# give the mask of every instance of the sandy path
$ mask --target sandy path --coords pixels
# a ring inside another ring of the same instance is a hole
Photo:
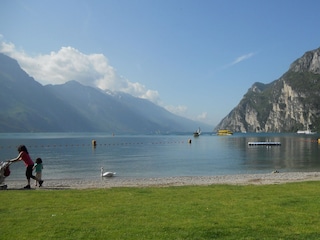
[[[195,176],[158,178],[125,178],[121,177],[103,178],[92,179],[88,180],[76,179],[46,180],[45,181],[41,189],[79,189],[100,188],[123,187],[158,187],[175,186],[198,185],[227,184],[233,185],[264,184],[279,184],[291,182],[312,181],[320,181],[320,172],[288,172],[286,173],[253,174],[226,175],[216,176],[203,176],[199,177]],[[8,178],[5,182],[9,189],[20,189],[27,184],[25,180],[11,180]],[[34,186],[34,182],[32,180],[32,189],[39,189]]]

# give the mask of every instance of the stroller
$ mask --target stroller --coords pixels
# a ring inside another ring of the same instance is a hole
[[[7,161],[5,162],[0,162],[0,190],[5,190],[7,189],[7,185],[5,184],[4,183],[5,178],[9,176],[10,174],[10,170],[9,166],[11,165],[11,162]]]

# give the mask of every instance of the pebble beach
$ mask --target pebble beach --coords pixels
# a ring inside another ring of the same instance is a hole
[[[118,177],[91,179],[89,180],[77,179],[45,180],[41,188],[34,186],[34,180],[31,185],[32,189],[43,190],[84,189],[98,189],[120,187],[158,187],[181,186],[201,186],[218,184],[241,185],[256,185],[277,184],[281,184],[293,182],[314,181],[320,181],[320,172],[287,172],[283,173],[252,174],[227,175],[211,176],[194,176],[158,178],[128,178]],[[23,189],[26,184],[26,180],[14,180],[6,179],[5,182],[9,190]]]

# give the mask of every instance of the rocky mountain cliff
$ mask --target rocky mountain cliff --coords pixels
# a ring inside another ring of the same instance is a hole
[[[268,84],[258,83],[254,83],[236,107],[218,124],[214,130],[223,129],[228,129],[237,132],[294,132],[308,128],[314,131],[320,132],[320,47],[318,49],[306,52],[303,56],[292,63],[288,71],[278,79]]]

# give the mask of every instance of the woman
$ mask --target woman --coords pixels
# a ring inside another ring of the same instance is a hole
[[[43,182],[42,180],[38,180],[33,174],[33,169],[34,163],[29,155],[28,151],[25,145],[20,145],[18,148],[19,156],[18,154],[17,158],[11,159],[10,162],[23,161],[24,161],[26,167],[26,171],[27,185],[23,188],[28,189],[30,189],[30,180],[31,178],[34,179],[39,182],[39,186],[41,186]]]

